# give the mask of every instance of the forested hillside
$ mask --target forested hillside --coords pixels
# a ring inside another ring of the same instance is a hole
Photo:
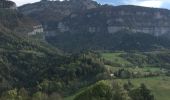
[[[149,51],[156,50],[167,49],[170,47],[170,43],[168,38],[164,37],[157,37],[152,35],[141,33],[134,33],[127,31],[121,31],[114,34],[96,33],[88,33],[84,32],[76,33],[62,33],[55,35],[57,36],[47,37],[46,39],[49,43],[65,51],[70,52],[79,52],[82,50],[89,50],[106,51],[113,51],[117,50],[126,51]]]
[[[10,30],[23,36],[25,35],[32,30],[32,26],[37,24],[37,22],[26,16],[16,10],[10,9],[0,9],[0,19],[1,29],[0,27],[1,31],[3,27],[7,29],[5,30]]]
[[[61,54],[58,50],[45,45],[33,43],[33,41],[30,42],[30,41],[17,36],[13,33],[4,32],[6,33],[1,32],[0,35],[1,42],[0,47],[1,47],[0,52],[0,57],[1,79],[1,93],[6,91],[8,90],[24,88],[29,92],[32,94],[33,93],[40,91],[45,93],[50,94],[54,92],[59,92],[64,95],[68,94],[73,91],[79,89],[77,88],[82,87],[94,82],[99,79],[101,78],[96,75],[101,74],[105,71],[104,65],[97,54],[89,53],[78,54],[70,56],[65,56]],[[75,86],[73,85],[78,84]],[[72,89],[71,91],[69,90]]]
[[[169,10],[132,6],[119,6],[99,5],[96,1],[88,0],[75,0],[53,1],[43,0],[39,2],[25,5],[16,9],[11,8],[11,6],[0,8],[0,100],[169,100],[170,88],[170,40],[168,36],[169,34],[169,21],[168,17],[170,16]],[[32,31],[36,34],[29,34],[27,33]],[[3,3],[8,1],[3,0]]]
[[[0,23],[2,27],[0,29],[0,70],[1,68],[0,76],[0,80],[1,87],[0,85],[1,100],[5,100],[9,99],[18,100],[18,98],[25,98],[24,100],[36,98],[36,93],[43,93],[47,95],[51,95],[53,93],[64,95],[68,95],[76,90],[81,87],[88,85],[97,81],[98,80],[103,78],[98,74],[102,74],[105,70],[104,65],[101,58],[95,53],[85,52],[81,54],[69,55],[64,55],[63,52],[43,41],[34,40],[34,39],[24,34],[20,35],[14,31],[16,28],[20,27],[20,22],[22,22],[22,16],[20,20],[20,18],[16,11],[10,10],[6,10],[0,9],[4,13],[0,16],[2,21]],[[27,94],[26,99],[25,95],[20,94],[23,89]]]

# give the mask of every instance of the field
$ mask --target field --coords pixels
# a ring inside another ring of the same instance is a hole
[[[131,79],[131,82],[136,86],[138,86],[142,83],[146,84],[146,85],[150,90],[151,88],[151,90],[154,95],[156,100],[170,100],[170,77],[162,76],[158,77],[145,78]],[[125,82],[127,82],[127,80],[122,80]]]
[[[125,59],[119,56],[124,53],[102,53],[102,57],[105,59],[115,63],[123,65],[128,64],[132,64],[129,62]]]
[[[136,88],[137,87],[142,83],[145,83],[147,87],[151,90],[154,95],[156,100],[169,100],[170,96],[170,77],[162,76],[158,77],[144,78],[130,79],[132,80],[130,80]],[[72,96],[66,98],[63,100],[73,100],[74,98],[80,91],[78,93]],[[127,81],[125,78],[124,80],[120,79],[122,80],[118,79],[123,82],[127,82]]]
[[[161,69],[158,67],[153,67],[153,66],[151,67],[146,64],[146,66],[139,66],[141,67],[132,64],[132,63],[128,61],[120,56],[122,54],[126,54],[123,52],[119,53],[102,53],[102,57],[107,60],[113,62],[115,65],[106,65],[106,68],[113,71],[113,72],[123,68],[129,70],[129,71],[142,72],[149,72],[147,71],[156,72],[161,72]],[[140,57],[144,55],[136,54]],[[121,65],[120,67],[116,66],[117,65]],[[129,66],[126,66],[127,65]]]
[[[141,83],[143,83],[151,90],[154,95],[156,100],[170,100],[170,77],[164,75],[164,74],[160,74],[159,76],[151,77],[139,78],[135,78],[131,79],[130,80],[135,87],[139,87]],[[142,68],[134,66],[128,67],[124,66],[120,67],[110,65],[106,65],[106,68],[112,71],[113,72],[114,72],[122,68],[126,69],[133,72],[149,72],[147,71],[154,72],[160,72],[160,73],[163,71],[158,67],[154,67],[144,66],[140,67]],[[103,52],[102,57],[105,59],[118,64],[127,65],[133,65],[130,62],[125,59],[119,56],[124,53],[123,52],[121,53],[104,53]],[[79,91],[73,95],[68,97],[64,98],[64,100],[73,100],[75,96],[79,94],[79,93],[84,90],[83,89],[79,89],[81,90]],[[125,83],[130,79],[116,79],[117,80],[123,82],[121,83]],[[112,79],[111,80],[107,80],[109,81],[113,80]],[[139,56],[141,56],[140,54]],[[114,78],[113,81],[114,80],[115,80]]]
[[[157,100],[170,100],[170,77],[168,77],[164,75],[161,75],[157,77],[141,78],[131,79],[131,81],[135,86],[139,86],[142,83],[146,84],[146,87],[147,85],[149,89],[151,89],[156,99]],[[116,62],[120,64],[132,64],[129,62],[125,59],[119,56],[124,53],[103,53],[102,55],[104,59],[108,60],[112,62]],[[143,66],[142,68],[137,68],[134,66],[130,67],[132,68],[128,68],[124,67],[127,69],[132,71],[143,72],[151,71],[154,72],[161,72],[160,68],[156,67]],[[107,67],[113,70],[117,70],[121,68],[119,67],[115,67],[107,65],[106,67]],[[124,80],[120,79],[118,79],[124,82],[128,82],[127,81],[125,78]]]
[[[137,87],[142,83],[145,83],[147,87],[151,90],[154,95],[156,100],[169,100],[170,96],[170,77],[162,76],[158,77],[144,78],[130,79],[132,80],[130,80],[136,88]],[[74,98],[80,91],[78,93],[72,96],[66,98],[63,100],[73,100]],[[125,80],[119,79],[118,80],[123,82],[124,83],[128,81],[129,80],[123,79]]]

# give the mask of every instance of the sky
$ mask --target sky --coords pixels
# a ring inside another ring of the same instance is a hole
[[[170,0],[94,0],[97,1],[102,4],[107,4],[116,5],[114,6],[119,5],[136,5],[148,7],[163,8],[165,8],[170,9]],[[27,3],[31,3],[41,1],[39,0],[11,0],[17,3],[17,6],[20,6]]]

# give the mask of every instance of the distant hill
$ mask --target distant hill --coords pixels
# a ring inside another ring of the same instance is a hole
[[[91,0],[83,1],[73,2],[74,0],[64,1],[63,2],[57,1],[43,1],[32,4],[29,4],[19,7],[20,11],[29,16],[40,21],[43,25],[45,29],[46,33],[46,40],[50,43],[64,50],[69,51],[80,51],[85,49],[100,50],[149,50],[156,49],[169,48],[169,41],[166,37],[170,32],[170,22],[169,18],[170,14],[170,11],[166,9],[151,8],[136,6],[127,5],[125,6],[119,6],[101,5]],[[89,9],[86,8],[90,5],[96,5]],[[76,4],[82,4],[82,6],[76,6]],[[88,5],[88,6],[84,3],[85,1]]]
[[[166,9],[150,8],[137,6],[125,5],[121,6],[117,6],[101,5],[94,1],[90,0],[80,1],[82,0],[72,0],[68,1],[43,1],[31,4],[29,4],[19,7],[19,9],[22,13],[31,17],[41,22],[46,27],[46,31],[65,32],[71,32],[73,33],[81,31],[85,32],[94,33],[103,33],[103,32],[112,34],[119,31],[124,30],[128,30],[134,32],[139,32],[143,33],[152,34],[156,36],[158,36],[169,33],[170,31],[169,26],[170,28],[170,22],[169,18],[170,14],[170,11]]]
[[[61,20],[65,17],[69,15],[74,12],[79,12],[89,9],[95,8],[100,5],[96,3],[98,2],[96,2],[91,0],[70,0],[58,1],[60,0],[52,1],[44,0],[44,1],[42,0],[42,1],[35,3],[31,4],[27,4],[22,6],[18,8],[23,14],[31,17],[39,21],[44,24],[45,24],[49,23],[48,24],[60,21]]]

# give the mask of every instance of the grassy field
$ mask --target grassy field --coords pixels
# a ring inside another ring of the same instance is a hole
[[[119,55],[124,54],[126,53],[124,52],[117,52],[115,53],[102,53],[102,57],[107,60],[110,61],[119,65],[123,65],[120,67],[116,66],[106,65],[106,67],[113,69],[113,70],[122,68],[126,68],[130,70],[139,71],[145,71],[143,72],[148,71],[160,71],[160,68],[156,67],[149,67],[151,66],[147,64],[143,66],[139,66],[141,67],[133,65],[132,63],[128,61],[124,58],[123,58]],[[135,54],[139,56],[140,57],[144,55],[139,54]],[[129,67],[126,66],[127,64],[128,66]]]
[[[75,96],[74,94],[73,96],[65,97],[64,100],[73,100]]]
[[[124,65],[126,64],[127,65],[131,64],[131,63],[127,61],[128,60],[122,58],[122,57],[119,56],[124,53],[102,53],[102,56],[103,58],[112,62]]]
[[[125,67],[114,67],[109,65],[105,65],[105,66],[107,69],[112,71],[113,72],[118,71],[118,70],[123,68],[130,71],[135,72],[161,72],[161,69],[159,68],[154,67],[156,68],[153,67],[142,67],[144,68],[134,67],[130,68],[129,66],[129,68]]]
[[[73,99],[83,91],[87,88],[86,87],[84,88],[83,88],[78,91],[74,94],[70,96],[64,98],[64,100],[75,100]]]
[[[162,76],[158,76],[160,77],[143,78],[138,78],[129,80],[133,83],[133,84],[135,87],[139,87],[141,83],[143,83],[151,90],[154,95],[156,100],[170,100],[170,77]],[[81,92],[80,90],[79,92],[78,92],[74,95],[64,98],[64,100],[73,100],[75,96]],[[126,79],[119,79],[117,80],[122,82],[124,83],[129,81]]]
[[[154,95],[156,99],[157,100],[170,100],[170,77],[162,76],[158,77],[145,78],[131,79],[131,82],[136,86],[138,86],[142,83],[146,84],[146,85],[150,90],[151,88],[151,90]],[[127,80],[122,80],[125,82],[127,82]]]
[[[170,77],[169,77],[162,75],[158,77],[142,78],[131,79],[131,81],[136,87],[140,85],[142,83],[146,84],[147,87],[151,89],[156,99],[157,100],[170,100]],[[119,56],[124,53],[103,53],[102,55],[104,59],[108,60],[112,62],[116,62],[120,64],[130,64],[130,62],[129,62],[125,59]],[[149,71],[154,72],[161,72],[160,68],[156,67],[143,66],[143,68],[140,68],[133,66],[130,68],[126,68],[125,66],[125,69],[135,72],[145,72]],[[106,66],[107,68],[114,71],[119,69],[122,67],[115,67],[107,65]],[[127,82],[127,80],[125,79],[117,79],[120,81]]]

